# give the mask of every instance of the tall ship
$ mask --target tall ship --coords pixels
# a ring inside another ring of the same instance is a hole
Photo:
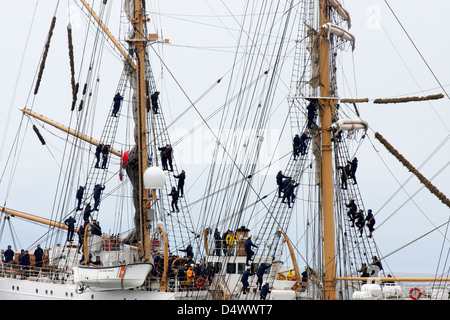
[[[35,52],[34,67],[20,66],[35,71],[27,85],[18,85],[10,111],[21,114],[17,128],[8,118],[2,139],[0,189],[2,206],[0,294],[1,299],[117,300],[122,299],[171,300],[449,300],[448,230],[450,200],[446,196],[445,164],[431,177],[414,164],[383,134],[372,129],[360,106],[371,102],[380,105],[431,103],[448,98],[442,85],[429,95],[368,99],[338,91],[344,54],[352,56],[358,51],[349,11],[338,0],[246,1],[232,8],[212,0],[209,15],[168,14],[152,1],[131,0],[113,1],[74,0],[65,2],[39,3],[33,8],[24,53]],[[390,259],[432,235],[432,252],[439,252],[434,273],[421,276],[400,274],[390,268]],[[184,20],[214,28],[222,27],[233,39],[234,47],[225,47],[223,35],[209,34],[214,45],[197,48],[182,45],[175,32],[191,33],[177,26],[163,34],[160,23],[165,16],[174,22]],[[429,203],[440,218],[429,222],[432,227],[415,238],[402,237],[404,230],[414,235],[413,211],[424,213],[414,198],[419,192],[428,194],[421,201]],[[398,186],[384,186],[377,175],[380,170],[365,153],[370,149],[386,152],[388,172],[411,175],[398,181]],[[378,239],[394,220],[398,225],[395,239],[400,245]],[[409,198],[396,209],[384,209],[398,192],[405,192]],[[193,53],[194,49],[225,51],[228,59],[221,59]],[[444,154],[449,135],[440,143],[426,161]],[[408,205],[408,218],[399,222],[394,215]],[[414,195],[404,188],[410,180],[420,184]],[[38,26],[39,14],[48,17],[48,30]],[[420,116],[410,120],[411,131],[416,131],[422,120]],[[392,193],[391,199],[382,200],[376,189]],[[399,120],[386,116],[381,119],[394,127]],[[211,18],[212,23],[200,22],[201,17]],[[219,7],[229,14],[218,14]]]

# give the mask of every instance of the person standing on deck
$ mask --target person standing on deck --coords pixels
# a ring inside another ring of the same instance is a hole
[[[216,256],[221,256],[222,244],[222,238],[220,234],[220,233],[216,227],[214,234],[215,251],[214,252]]]
[[[11,249],[11,245],[8,245],[7,250],[4,251],[4,263],[12,263],[13,260],[15,255],[13,250]]]
[[[38,243],[36,250],[34,252],[35,262],[35,266],[38,267],[42,267],[42,263],[43,263],[42,259],[43,257],[43,253],[44,253],[42,248],[41,248],[39,244]]]
[[[179,251],[186,252],[187,259],[188,258],[194,259],[192,258],[194,257],[193,250],[191,244],[188,244],[186,248],[187,249],[182,249]]]
[[[234,232],[230,230],[228,230],[225,240],[226,248],[227,250],[226,255],[230,256],[234,255],[235,251],[235,245],[237,240],[236,236]]]
[[[23,256],[21,257],[19,265],[24,266],[23,270],[24,269],[28,269],[31,263],[30,260],[30,256],[28,250],[25,250]]]

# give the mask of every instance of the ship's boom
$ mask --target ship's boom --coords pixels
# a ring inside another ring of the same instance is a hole
[[[36,222],[53,227],[59,228],[62,229],[68,229],[67,225],[63,223],[48,219],[33,215],[19,211],[0,206],[0,211],[7,214],[11,216],[15,216],[28,220]]]

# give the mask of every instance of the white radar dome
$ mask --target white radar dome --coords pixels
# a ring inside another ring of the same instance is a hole
[[[165,175],[162,169],[158,167],[152,166],[154,167],[149,167],[144,173],[144,185],[146,189],[161,189],[164,187],[165,181]]]

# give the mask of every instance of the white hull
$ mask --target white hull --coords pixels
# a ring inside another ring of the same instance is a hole
[[[75,284],[86,286],[95,291],[122,290],[137,288],[143,284],[152,267],[151,263],[136,263],[138,264],[133,264],[105,267],[90,267],[82,266],[74,267],[74,280]]]
[[[46,282],[38,282],[27,280],[23,280],[7,278],[0,278],[0,299],[5,300],[93,300],[175,300],[175,293],[137,290],[121,290],[97,292],[87,289],[80,293],[76,284],[61,284]]]

